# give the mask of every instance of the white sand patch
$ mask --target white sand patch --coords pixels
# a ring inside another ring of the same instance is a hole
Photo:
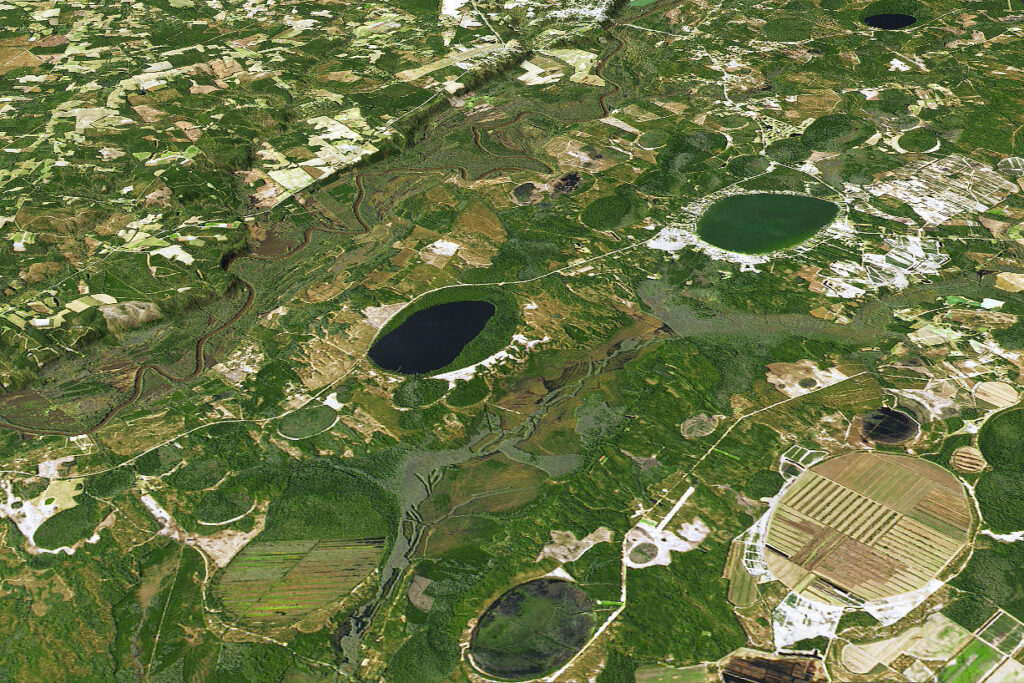
[[[552,578],[561,579],[572,582],[576,582],[576,579],[562,567],[558,567],[544,575],[544,578]]]
[[[766,377],[769,383],[789,398],[800,396],[826,387],[844,380],[848,377],[835,367],[824,370],[819,369],[814,361],[807,359],[791,363],[774,363],[766,366],[768,370]]]
[[[169,512],[162,507],[150,494],[143,494],[140,499],[162,527],[158,534],[198,549],[211,560],[217,568],[222,568],[255,537],[265,528],[266,512],[270,501],[262,501],[256,507],[258,511],[253,528],[247,532],[225,529],[211,535],[202,535],[189,533],[180,526]]]
[[[778,650],[803,640],[822,636],[831,639],[835,636],[837,625],[844,611],[843,607],[830,605],[806,599],[791,591],[772,613],[774,646]]]
[[[647,242],[647,246],[652,249],[670,252],[676,252],[688,246],[695,245],[699,239],[691,232],[682,228],[667,227],[662,229],[652,238]]]
[[[190,265],[194,262],[194,258],[189,254],[179,245],[173,245],[157,249],[150,253],[154,255],[162,256],[173,261],[178,261],[186,265]]]
[[[440,15],[456,18],[460,16],[459,10],[465,5],[467,4],[468,0],[442,0]]]
[[[657,565],[668,565],[671,561],[671,552],[687,552],[696,548],[710,532],[710,528],[700,517],[695,517],[691,522],[682,524],[674,531],[658,526],[654,526],[643,520],[627,533],[623,545],[625,566],[632,568],[642,568]],[[637,549],[641,546],[654,546],[651,548]],[[654,555],[648,559],[642,555]]]
[[[380,329],[397,313],[408,305],[407,303],[397,303],[395,304],[390,304],[377,307],[370,307],[363,310],[363,315],[366,319],[366,322],[376,329]]]
[[[861,609],[875,617],[881,624],[889,626],[905,616],[945,584],[941,581],[933,579],[923,587],[918,590],[874,601],[867,602],[862,605]]]
[[[521,63],[521,67],[525,70],[523,74],[516,78],[527,85],[542,85],[559,81],[564,75],[562,71],[558,70],[550,72],[528,60]]]
[[[37,497],[25,500],[14,495],[11,481],[3,481],[1,485],[6,493],[6,500],[0,506],[0,516],[10,519],[28,541],[34,547],[34,534],[45,521],[64,510],[70,509],[76,506],[75,496],[79,494],[83,481],[80,477],[75,479],[52,480],[44,491]]]
[[[420,257],[424,262],[439,268],[443,268],[460,247],[458,243],[442,239],[440,239],[420,250]]]
[[[460,245],[457,243],[442,239],[440,239],[429,245],[423,249],[432,253],[444,256],[451,256],[455,254]]]
[[[231,383],[236,384],[242,381],[249,375],[257,373],[262,365],[265,358],[258,345],[253,342],[234,351],[222,362],[214,365],[211,369],[220,374]]]
[[[40,477],[51,479],[59,478],[60,474],[59,470],[63,465],[71,463],[75,461],[76,456],[66,456],[66,457],[40,462],[37,466],[37,471]],[[76,437],[72,437],[73,441]]]
[[[454,388],[457,380],[469,380],[473,378],[478,370],[494,367],[507,360],[518,361],[525,359],[526,353],[536,345],[550,341],[550,337],[546,336],[541,339],[531,340],[520,334],[516,334],[508,347],[479,362],[461,369],[433,376],[434,379],[441,379],[447,381],[450,388]]]
[[[998,541],[1005,543],[1015,543],[1024,540],[1024,530],[1010,533],[995,533],[988,529],[984,529],[980,533],[990,537]]]
[[[597,58],[597,54],[578,49],[565,48],[561,49],[554,49],[542,50],[541,53],[554,57],[572,66],[575,71],[570,77],[570,81],[583,84],[598,86],[605,86],[605,81],[597,75],[590,73]]]
[[[539,562],[546,557],[550,557],[562,563],[567,563],[575,561],[581,557],[592,547],[598,543],[609,542],[613,541],[613,532],[605,527],[600,527],[581,539],[577,539],[571,531],[550,530],[552,542],[545,545],[535,561]]]

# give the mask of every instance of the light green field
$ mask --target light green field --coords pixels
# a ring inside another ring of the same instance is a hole
[[[937,683],[979,683],[1001,661],[1002,655],[998,652],[981,641],[976,639],[969,644],[936,675]]]

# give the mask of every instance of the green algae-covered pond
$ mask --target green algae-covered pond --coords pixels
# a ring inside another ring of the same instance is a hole
[[[697,233],[705,242],[725,250],[747,254],[762,254],[793,246],[811,237],[834,220],[839,210],[837,205],[828,201],[801,195],[759,193],[728,196],[713,203],[698,220]]]

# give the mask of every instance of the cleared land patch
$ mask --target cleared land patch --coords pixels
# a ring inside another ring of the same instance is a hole
[[[892,638],[868,643],[850,643],[843,648],[841,655],[844,666],[852,672],[859,674],[867,673],[879,665],[888,666],[901,655],[905,654],[920,659],[944,661],[953,656],[971,637],[970,632],[956,624],[942,614],[934,613],[921,625],[910,627]]]
[[[363,540],[301,540],[258,542],[248,545],[228,566],[218,584],[218,591],[227,611],[238,619],[268,625],[284,625],[335,601],[346,594],[364,578],[377,564],[383,544],[383,539]]]
[[[933,463],[908,457],[869,453],[853,453],[823,462],[804,473],[785,494],[774,511],[767,536],[766,558],[773,573],[793,590],[807,590],[809,597],[836,604],[880,599],[921,588],[937,576],[966,543],[972,515],[962,486],[951,473]]]

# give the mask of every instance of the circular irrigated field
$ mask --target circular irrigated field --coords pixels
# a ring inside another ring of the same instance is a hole
[[[583,645],[594,627],[593,602],[582,589],[570,582],[558,579],[538,579],[521,584],[509,590],[492,603],[481,617],[473,633],[470,648],[474,664],[486,674],[505,679],[524,679],[543,675],[555,670],[569,660]]]
[[[967,543],[972,516],[965,490],[953,474],[938,465],[918,458],[876,453],[857,452],[831,459],[810,468],[791,485],[773,510],[766,541],[765,558],[772,573],[786,585],[812,599],[842,605],[845,595],[869,602],[922,588],[939,574]]]
[[[748,254],[761,254],[791,247],[811,237],[833,221],[839,212],[836,204],[812,197],[799,195],[759,193],[728,196],[713,203],[700,218],[697,224],[697,232],[700,238],[711,245],[733,252]]]

